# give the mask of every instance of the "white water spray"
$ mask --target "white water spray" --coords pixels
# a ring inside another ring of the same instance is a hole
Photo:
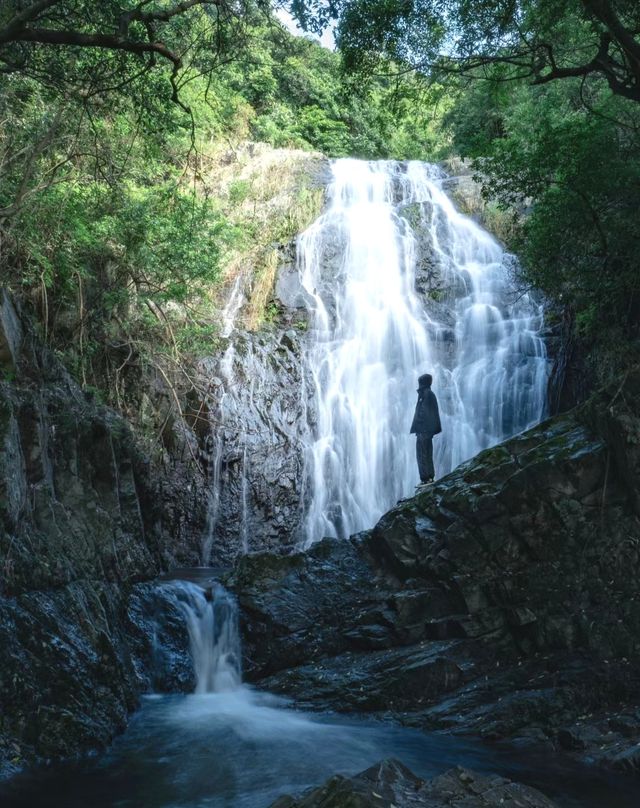
[[[238,688],[241,684],[241,659],[237,604],[231,595],[221,586],[217,584],[207,590],[188,581],[173,581],[171,586],[176,598],[176,602],[185,619],[189,636],[191,653],[196,681],[195,692],[199,694],[230,691]]]
[[[527,294],[518,294],[512,279],[513,260],[487,232],[457,210],[441,188],[444,175],[436,167],[421,163],[367,162],[347,159],[334,162],[328,209],[298,240],[300,280],[313,299],[312,338],[306,360],[312,381],[315,416],[308,460],[311,499],[307,522],[307,542],[329,535],[346,536],[371,526],[395,501],[411,493],[418,479],[414,440],[408,433],[416,397],[417,376],[428,371],[434,375],[433,389],[440,401],[443,434],[434,440],[435,471],[440,477],[477,452],[537,423],[544,414],[548,364],[541,334],[542,310]],[[418,277],[428,286],[426,305],[415,290]]]

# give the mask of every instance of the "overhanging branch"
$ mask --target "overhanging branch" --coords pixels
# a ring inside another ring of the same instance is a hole
[[[110,50],[118,50],[140,55],[155,53],[167,59],[179,68],[182,63],[181,58],[161,42],[127,39],[118,35],[94,33],[90,34],[77,31],[64,31],[49,29],[41,29],[25,28],[15,36],[13,41],[28,42],[59,46],[100,48]]]

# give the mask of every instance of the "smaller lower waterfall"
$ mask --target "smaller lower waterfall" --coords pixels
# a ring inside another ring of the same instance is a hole
[[[178,607],[185,619],[188,632],[196,682],[195,692],[199,694],[231,691],[241,686],[241,656],[238,623],[238,611],[236,601],[221,585],[216,584],[209,590],[187,581],[174,581],[170,585],[175,596]]]

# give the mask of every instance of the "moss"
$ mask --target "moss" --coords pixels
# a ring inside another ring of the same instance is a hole
[[[400,209],[400,215],[407,221],[411,228],[414,231],[420,227],[422,223],[423,214],[422,213],[422,206],[418,203],[413,203],[402,206]]]
[[[499,445],[484,451],[477,456],[476,462],[485,466],[496,466],[506,462],[512,462],[513,459],[511,454],[505,445]]]

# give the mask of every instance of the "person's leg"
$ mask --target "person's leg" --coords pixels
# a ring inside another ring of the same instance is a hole
[[[435,471],[433,461],[433,449],[432,436],[425,436],[425,454],[427,478],[431,480],[435,480]]]
[[[421,482],[424,481],[424,476],[422,442],[423,435],[418,433],[416,436],[416,458],[418,467],[419,475]]]
[[[420,479],[423,483],[428,481],[433,476],[432,449],[432,442],[431,437],[425,434],[417,434],[416,451],[416,455],[418,466]]]

